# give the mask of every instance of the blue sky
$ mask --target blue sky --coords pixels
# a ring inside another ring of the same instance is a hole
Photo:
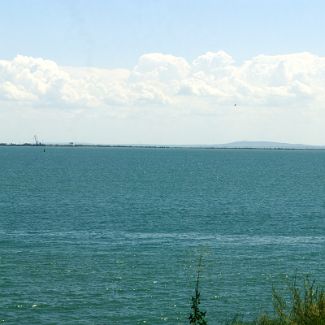
[[[320,0],[200,0],[55,0],[13,0],[0,2],[0,142],[31,142],[35,133],[45,142],[82,142],[128,144],[212,144],[243,140],[275,141],[325,145],[324,121],[325,117],[325,44],[324,40],[325,20],[325,2]]]
[[[221,49],[233,55],[235,59],[240,61],[259,54],[277,54],[307,51],[320,55],[325,55],[325,44],[322,33],[325,29],[325,1],[279,0],[221,0],[206,0],[202,1],[190,0],[118,0],[77,1],[12,0],[0,2],[0,30],[2,58],[13,58],[17,53],[21,54],[51,59],[62,65],[88,65],[106,67],[132,67],[141,54],[151,52],[162,52],[184,57],[190,60],[207,51],[217,51]]]

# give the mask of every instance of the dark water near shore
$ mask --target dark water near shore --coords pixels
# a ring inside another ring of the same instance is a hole
[[[197,261],[201,254],[204,261],[201,284],[202,294],[202,308],[206,310],[211,325],[234,317],[234,311],[250,320],[261,311],[271,310],[271,284],[284,285],[287,277],[296,274],[309,274],[323,285],[325,280],[325,151],[224,150],[92,148],[50,148],[44,153],[42,148],[0,147],[0,323],[13,324],[186,324],[190,308],[190,298],[193,293]]]

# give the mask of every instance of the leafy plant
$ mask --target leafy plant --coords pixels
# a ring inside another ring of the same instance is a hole
[[[271,317],[268,315],[263,315],[259,317],[254,321],[250,322],[246,322],[235,320],[230,324],[235,325],[242,325],[246,324],[257,325],[325,325],[325,291],[319,287],[315,286],[315,281],[311,282],[307,276],[304,281],[303,286],[298,286],[295,278],[292,284],[288,285],[289,291],[289,299],[285,299],[278,291],[273,288],[272,296],[273,298],[273,304],[275,315]]]
[[[305,278],[303,288],[299,288],[294,278],[293,284],[289,286],[290,296],[290,300],[288,304],[282,296],[273,289],[273,298],[275,311],[282,323],[296,325],[325,325],[325,294],[324,290],[318,287],[315,287],[315,281],[311,282],[308,277]]]
[[[199,260],[199,262],[197,276],[194,296],[192,296],[192,305],[191,307],[192,311],[189,317],[190,324],[199,325],[207,325],[207,322],[205,318],[206,314],[206,311],[201,311],[199,306],[200,304],[200,295],[199,286],[200,274],[202,259],[202,255]]]

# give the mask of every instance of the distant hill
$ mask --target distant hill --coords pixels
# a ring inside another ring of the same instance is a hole
[[[268,149],[266,148],[273,149],[325,149],[325,146],[303,145],[305,144],[294,144],[277,142],[263,141],[240,141],[236,142],[233,142],[216,146],[216,147],[231,148],[263,148]]]

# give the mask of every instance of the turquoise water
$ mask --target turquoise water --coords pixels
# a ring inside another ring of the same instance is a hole
[[[323,284],[325,279],[325,151],[157,149],[96,148],[48,148],[45,153],[41,147],[0,147],[0,323],[13,324],[186,324],[190,309],[190,298],[194,289],[197,264],[201,254],[204,261],[201,284],[202,308],[206,310],[211,325],[233,318],[235,311],[246,319],[252,319],[258,312],[271,310],[271,296],[272,284],[285,284],[286,278],[295,274],[309,274]]]

